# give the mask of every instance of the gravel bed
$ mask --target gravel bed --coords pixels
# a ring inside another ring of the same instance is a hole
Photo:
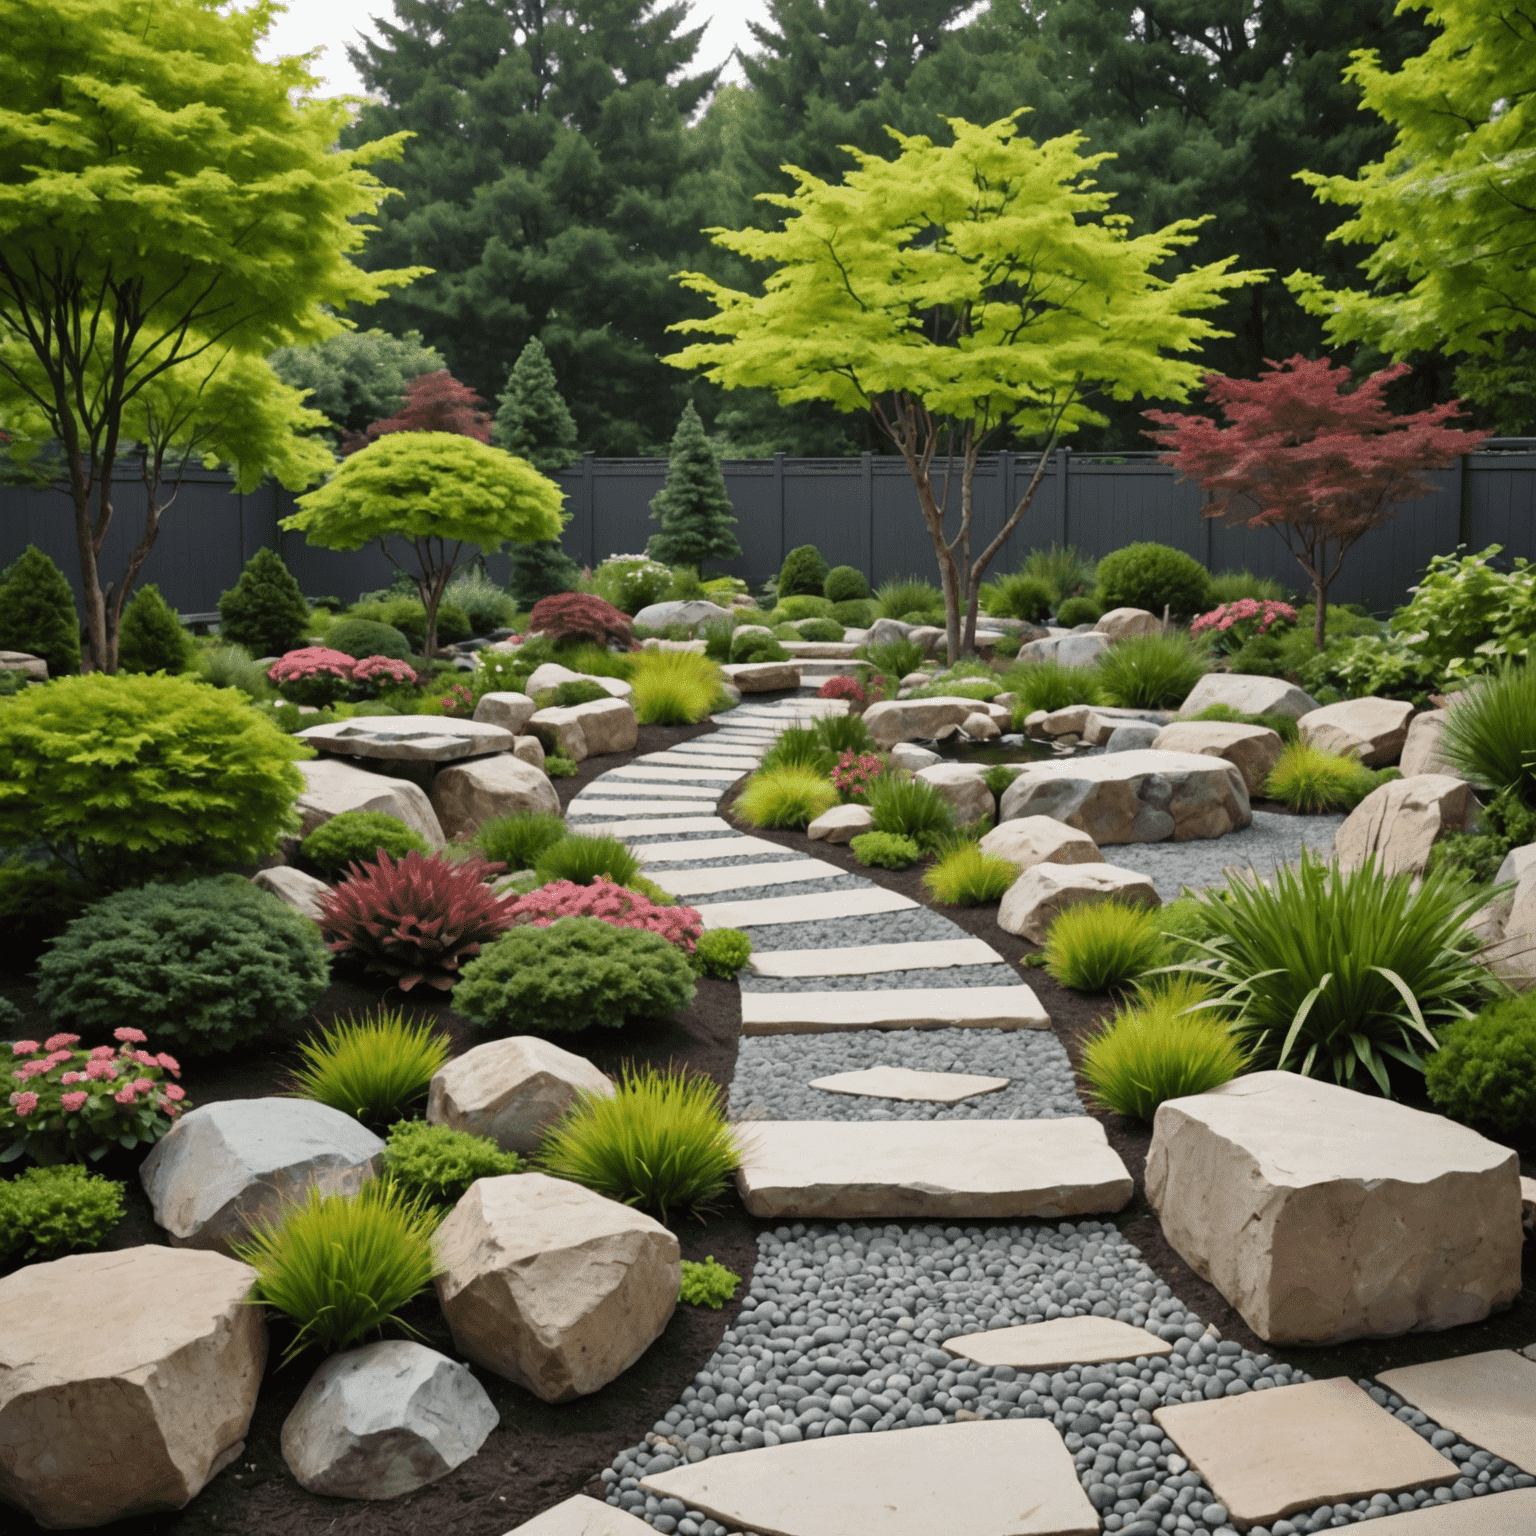
[[[1076,1093],[1070,1060],[1061,1042],[1050,1031],[943,1028],[920,1030],[863,1030],[830,1034],[746,1036],[740,1042],[729,1102],[732,1116],[758,1119],[865,1121],[957,1119],[1031,1119],[1081,1115],[1085,1111]],[[949,1105],[837,1093],[809,1087],[811,1079],[883,1065],[921,1071],[966,1073],[1011,1079],[1007,1088]]]
[[[1209,1487],[1151,1420],[1155,1408],[1307,1381],[1307,1373],[1223,1340],[1177,1299],[1111,1224],[1085,1221],[1054,1226],[782,1226],[759,1237],[759,1257],[746,1306],[710,1361],[642,1443],[622,1452],[602,1474],[609,1502],[676,1536],[726,1536],[727,1528],[674,1500],[662,1501],[639,1490],[638,1479],[713,1455],[845,1433],[882,1432],[953,1421],[960,1410],[986,1418],[1049,1418],[1063,1434],[1088,1498],[1103,1513],[1103,1530],[1134,1536],[1177,1531],[1236,1536]],[[957,1334],[1084,1313],[1118,1317],[1174,1343],[1174,1355],[1037,1373],[971,1366],[938,1348]],[[1293,1536],[1381,1517],[1388,1512],[1536,1483],[1431,1423],[1380,1388],[1361,1384],[1468,1474],[1451,1489],[1376,1496],[1308,1511],[1251,1530],[1250,1536]]]
[[[1017,974],[1004,962],[984,965],[917,969],[849,976],[821,976],[786,978],[758,976],[745,969],[737,975],[738,985],[743,992],[767,992],[884,990],[952,987],[993,987],[1013,984],[1018,981]]]
[[[819,949],[917,941],[956,939],[966,937],[950,920],[924,907],[887,913],[800,923],[768,925],[745,929],[751,936],[755,948],[764,952],[794,949]],[[782,893],[778,890],[763,889],[764,897]]]

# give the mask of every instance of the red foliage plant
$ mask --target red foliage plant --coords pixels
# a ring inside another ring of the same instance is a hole
[[[362,962],[367,969],[396,977],[402,992],[422,982],[445,992],[457,982],[462,962],[479,954],[481,947],[513,925],[510,907],[484,882],[506,866],[473,858],[451,861],[412,850],[397,862],[381,850],[377,863],[351,864],[348,878],[321,900],[321,930],[330,951]]]
[[[567,880],[557,880],[507,904],[515,923],[544,927],[565,916],[595,917],[613,926],[637,929],[654,933],[685,952],[692,952],[702,932],[702,919],[695,909],[685,906],[658,906],[642,893],[623,887],[605,876],[598,876],[590,887]]]
[[[1365,534],[1389,521],[1397,503],[1431,494],[1434,489],[1422,472],[1445,467],[1478,446],[1488,434],[1458,430],[1446,424],[1460,412],[1456,400],[1412,415],[1393,416],[1383,399],[1388,386],[1410,370],[1406,363],[1381,369],[1353,388],[1351,371],[1324,358],[1311,361],[1298,354],[1252,381],[1208,374],[1204,390],[1228,420],[1224,429],[1208,418],[1153,410],[1144,414],[1165,430],[1146,434],[1170,451],[1160,457],[1211,495],[1202,515],[1224,517],[1230,526],[1275,527],[1309,578],[1316,605],[1314,637],[1319,650],[1324,644],[1327,592],[1349,548]]]
[[[823,683],[818,690],[817,697],[827,699],[843,699],[848,701],[854,710],[862,710],[870,701],[864,689],[857,680],[849,676],[833,676]]]
[[[542,632],[557,640],[585,640],[601,645],[610,644],[628,647],[632,642],[632,622],[628,616],[602,599],[588,594],[565,592],[543,598],[533,607],[529,624],[530,631]]]
[[[484,443],[489,443],[492,421],[485,400],[445,369],[422,374],[408,385],[405,403],[397,414],[371,423],[364,433],[348,433],[339,448],[342,456],[355,452],[384,435],[399,432],[446,432],[467,436]]]

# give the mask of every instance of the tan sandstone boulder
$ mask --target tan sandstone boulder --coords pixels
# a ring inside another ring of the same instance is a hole
[[[961,728],[965,735],[976,741],[996,739],[1002,734],[1000,724],[989,715],[977,712],[969,715],[962,723]]]
[[[1062,864],[1043,862],[1026,869],[1002,897],[997,920],[1003,930],[1023,937],[1037,944],[1044,944],[1052,923],[1061,912],[1076,905],[1113,900],[1125,905],[1157,908],[1162,903],[1149,877],[1104,863]]]
[[[1060,633],[1028,642],[1021,648],[1017,660],[1025,664],[1052,661],[1066,667],[1083,667],[1093,665],[1113,642],[1107,634],[1091,631],[1082,634]]]
[[[1298,728],[1302,741],[1320,750],[1338,755],[1355,757],[1367,767],[1385,766],[1397,762],[1405,742],[1414,706],[1403,701],[1368,696],[1347,700],[1311,711],[1298,719]]]
[[[565,682],[585,682],[595,684],[614,698],[627,699],[632,695],[632,685],[620,678],[594,675],[576,672],[557,663],[543,663],[529,677],[527,687],[529,694],[536,696],[542,692],[558,689]]]
[[[1179,709],[1177,713],[1185,718],[1197,715],[1213,705],[1224,705],[1244,714],[1284,714],[1296,719],[1318,708],[1316,701],[1299,688],[1281,679],[1257,675],[1209,672],[1200,679]]]
[[[1233,764],[1241,773],[1250,796],[1260,793],[1285,746],[1278,733],[1265,727],[1214,721],[1180,721],[1165,727],[1152,742],[1153,750],[1190,753],[1218,757]]]
[[[434,779],[430,798],[444,832],[450,837],[472,832],[491,819],[520,812],[560,814],[559,799],[546,773],[510,752],[476,759],[440,769]]]
[[[523,1153],[534,1151],[549,1126],[577,1104],[581,1092],[613,1097],[612,1081],[585,1058],[536,1037],[512,1037],[481,1044],[447,1063],[431,1079],[426,1116],[429,1122],[493,1140],[505,1150]]]
[[[277,897],[287,905],[316,921],[320,919],[320,902],[330,893],[331,887],[323,881],[290,866],[277,866],[259,870],[250,877],[253,884]]]
[[[1278,1344],[1319,1344],[1459,1326],[1481,1320],[1521,1290],[1521,1200],[1517,1156],[1452,1120],[1287,1072],[1265,1071],[1239,1078],[1205,1094],[1166,1101],[1158,1108],[1146,1166],[1145,1187],[1170,1243],[1196,1272],[1215,1286],[1260,1337]]]
[[[589,754],[584,730],[573,707],[552,707],[536,711],[527,722],[526,731],[537,739],[546,753],[562,755],[579,764]]]
[[[510,691],[493,691],[483,695],[477,703],[473,715],[474,720],[503,727],[517,737],[523,731],[537,708],[535,701],[525,693]]]
[[[1042,863],[1069,864],[1104,863],[1103,854],[1087,834],[1049,816],[1030,816],[1000,823],[981,838],[979,846],[985,854],[1006,859],[1022,872]]]
[[[515,737],[512,749],[512,756],[542,772],[545,766],[545,752],[542,744],[537,737],[529,735],[520,735]]]
[[[969,765],[945,763],[920,769],[914,778],[932,786],[951,805],[959,826],[965,826],[984,819],[990,826],[995,814],[995,798],[982,778],[980,769]]]
[[[733,685],[744,694],[775,692],[798,688],[801,680],[801,668],[794,661],[785,661],[724,664],[721,669]]]
[[[527,1173],[477,1180],[437,1231],[434,1243],[441,1270],[434,1283],[457,1350],[468,1359],[532,1391],[546,1402],[563,1402],[598,1390],[631,1366],[664,1329],[675,1308],[681,1281],[680,1246],[675,1236],[652,1218],[567,1180]]]
[[[639,733],[637,718],[631,705],[623,699],[614,698],[574,706],[573,712],[583,733],[588,756],[608,755],[634,750]]]
[[[878,747],[889,748],[900,742],[937,739],[946,727],[962,727],[966,719],[981,708],[977,701],[953,696],[938,696],[918,699],[877,702],[865,710],[863,719]]]
[[[1148,611],[1133,607],[1119,607],[1111,610],[1102,615],[1094,626],[1095,630],[1108,636],[1113,640],[1160,633],[1163,628],[1159,617]]]
[[[867,805],[853,803],[834,806],[811,821],[807,828],[807,837],[812,840],[824,840],[833,844],[847,844],[855,837],[873,829],[873,816]]]
[[[1424,774],[1435,774],[1462,777],[1444,752],[1442,741],[1444,729],[1449,716],[1447,710],[1435,709],[1414,716],[1409,725],[1398,765],[1406,778]]]
[[[266,1359],[266,1332],[261,1309],[246,1303],[255,1274],[249,1266],[219,1254],[145,1245],[27,1265],[0,1281],[0,1497],[48,1528],[76,1528],[180,1509],[243,1450]]]
[[[1373,856],[1386,874],[1404,871],[1424,872],[1433,845],[1448,833],[1469,831],[1481,809],[1467,781],[1442,775],[1424,774],[1390,781],[1368,794],[1336,831],[1334,854],[1344,868],[1356,868]]]
[[[296,803],[301,820],[300,837],[305,837],[333,817],[347,811],[368,811],[391,815],[422,835],[434,847],[442,847],[446,839],[426,793],[417,784],[360,768],[332,758],[321,758],[296,764],[307,785]]]
[[[16,651],[0,650],[0,672],[8,672],[17,673],[27,679],[41,682],[48,680],[48,668],[46,660],[30,653]]]

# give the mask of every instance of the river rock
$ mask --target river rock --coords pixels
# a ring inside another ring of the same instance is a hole
[[[1448,710],[1434,709],[1415,715],[1410,722],[1400,757],[1399,766],[1405,778],[1425,774],[1462,776],[1444,752],[1442,737],[1448,717]]]
[[[612,697],[627,700],[632,694],[632,685],[621,678],[576,672],[557,663],[543,663],[529,677],[527,687],[530,694],[535,696],[544,691],[558,689],[563,683],[586,682],[599,686]]]
[[[377,1173],[384,1142],[349,1115],[316,1101],[298,1098],[270,1097],[226,1100],[204,1105],[184,1114],[152,1150],[140,1167],[140,1178],[152,1204],[156,1222],[169,1233],[175,1246],[226,1251],[249,1236],[256,1227],[278,1222],[287,1203],[305,1200],[311,1187],[330,1193],[354,1194]]]
[[[1337,830],[1333,852],[1343,868],[1355,868],[1374,856],[1384,873],[1424,872],[1432,848],[1446,833],[1470,831],[1481,809],[1467,781],[1442,775],[1425,774],[1386,782],[1366,796]]]
[[[493,818],[527,811],[560,815],[560,804],[553,785],[541,767],[536,767],[509,751],[492,757],[475,759],[440,769],[434,778],[430,798],[444,832],[449,837],[472,832]]]
[[[297,738],[318,749],[339,754],[391,761],[428,762],[452,761],[481,754],[508,751],[512,745],[513,731],[481,721],[456,719],[446,716],[396,716],[359,716],[295,733]]]
[[[1148,611],[1133,607],[1120,607],[1108,611],[1099,618],[1093,628],[1115,640],[1131,637],[1162,633],[1162,624],[1159,617]]]
[[[1154,750],[1196,754],[1220,758],[1234,765],[1242,775],[1250,797],[1259,794],[1283,751],[1284,743],[1278,733],[1265,727],[1216,721],[1180,721],[1165,727],[1152,744]]]
[[[677,1304],[681,1278],[679,1242],[671,1232],[648,1216],[569,1181],[532,1172],[477,1180],[438,1229],[434,1242],[441,1270],[434,1283],[457,1350],[468,1359],[524,1387],[547,1402],[564,1402],[599,1390],[633,1364],[663,1331]]]
[[[330,893],[331,887],[323,881],[290,866],[276,866],[271,868],[261,869],[251,876],[252,883],[276,896],[287,905],[316,921],[320,919],[320,902]]]
[[[915,772],[920,769],[936,765],[944,761],[940,754],[907,742],[898,742],[890,750],[890,760],[893,766]]]
[[[689,599],[659,602],[643,607],[634,617],[634,624],[654,629],[662,629],[672,625],[694,626],[714,620],[729,617],[729,611],[709,601],[700,599]]]
[[[961,728],[964,733],[973,740],[989,740],[998,738],[1001,734],[1001,727],[990,715],[979,713],[971,713],[962,723]]]
[[[521,734],[537,708],[535,701],[525,693],[512,691],[493,691],[482,695],[476,705],[473,715],[475,721],[499,726],[517,736]]]
[[[1049,816],[1030,816],[1002,822],[984,835],[979,845],[984,853],[1007,860],[1022,872],[1042,863],[1071,864],[1104,863],[1103,854],[1087,834]]]
[[[1367,696],[1347,700],[1311,711],[1298,719],[1298,728],[1302,741],[1320,750],[1337,755],[1355,757],[1368,767],[1384,766],[1396,762],[1405,743],[1409,722],[1414,712],[1413,706],[1404,701]]]
[[[220,1254],[149,1245],[66,1257],[24,1266],[0,1281],[0,1498],[47,1528],[76,1528],[180,1509],[243,1450],[266,1360],[266,1331],[260,1308],[246,1302],[256,1273],[248,1266]]]
[[[878,746],[889,749],[899,742],[938,739],[944,729],[962,727],[966,719],[978,710],[978,701],[954,696],[938,696],[909,700],[887,700],[870,705],[863,714],[864,722]]]
[[[952,806],[958,826],[966,826],[983,819],[990,827],[995,815],[995,798],[977,770],[967,765],[948,763],[920,769],[914,778],[932,786]]]
[[[811,821],[807,829],[807,837],[812,840],[824,840],[833,844],[848,844],[855,836],[873,830],[873,816],[867,805],[854,803],[834,806]]]
[[[1104,753],[1109,754],[1152,749],[1161,729],[1156,725],[1138,722],[1117,725],[1104,744]]]
[[[1284,714],[1296,719],[1318,708],[1316,701],[1299,688],[1283,679],[1255,675],[1209,672],[1199,680],[1178,710],[1179,716],[1188,717],[1197,715],[1213,705],[1224,705],[1244,714]]]
[[[1065,864],[1040,862],[1025,870],[1002,897],[997,920],[1002,930],[1044,945],[1052,922],[1063,910],[1081,904],[1114,900],[1129,906],[1160,907],[1161,901],[1149,877],[1104,863]]]
[[[1022,647],[1017,660],[1023,664],[1052,661],[1066,667],[1085,667],[1095,664],[1104,651],[1113,643],[1108,635],[1095,631],[1080,634],[1070,632],[1030,642]]]
[[[446,839],[426,793],[415,783],[362,769],[335,759],[321,758],[296,764],[305,781],[305,788],[295,805],[301,819],[300,837],[305,837],[333,817],[347,811],[369,811],[391,815],[420,834],[434,848],[442,847]]]
[[[484,1389],[467,1367],[417,1342],[390,1339],[334,1355],[322,1362],[283,1424],[280,1443],[284,1461],[299,1484],[311,1493],[340,1498],[379,1500],[396,1498],[436,1481],[475,1455],[500,1419]]]

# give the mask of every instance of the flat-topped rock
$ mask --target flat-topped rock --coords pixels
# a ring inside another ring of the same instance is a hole
[[[1278,733],[1265,727],[1218,721],[1179,721],[1163,728],[1151,743],[1153,750],[1204,755],[1219,758],[1234,765],[1242,775],[1250,797],[1260,794],[1285,745]]]
[[[844,874],[843,870],[821,859],[780,859],[767,863],[746,864],[695,870],[656,870],[649,877],[671,895],[685,897],[735,890],[836,878]]]
[[[1366,1495],[1454,1483],[1462,1474],[1460,1466],[1435,1450],[1410,1427],[1383,1410],[1346,1376],[1155,1409],[1152,1417],[1211,1488],[1232,1523],[1245,1530],[1326,1503],[1350,1503]]]
[[[926,1102],[950,1104],[1000,1091],[1008,1086],[1011,1079],[964,1073],[920,1071],[881,1064],[873,1068],[830,1075],[809,1081],[809,1086],[824,1092],[844,1095],[883,1098],[906,1102]]]
[[[441,848],[446,840],[427,794],[415,783],[362,769],[333,758],[321,758],[296,764],[306,784],[295,805],[301,821],[299,836],[305,837],[328,820],[347,811],[368,811],[391,815],[421,835],[433,848]]]
[[[766,992],[746,991],[741,994],[742,1035],[833,1033],[874,1028],[895,1029],[938,1027],[1009,1029],[1048,1029],[1050,1020],[1030,986],[1019,984],[978,987],[895,988],[878,990]]]
[[[1117,1211],[1131,1198],[1133,1182],[1097,1120],[1081,1116],[1046,1120],[825,1121],[755,1122],[744,1136],[743,1158],[735,1179],[747,1210],[755,1216],[779,1219],[1055,1219]]]
[[[1385,873],[1424,872],[1434,845],[1449,833],[1470,831],[1481,810],[1470,784],[1459,777],[1423,774],[1387,782],[1368,794],[1335,832],[1334,854],[1344,868],[1355,868],[1373,857]]]
[[[1316,709],[1298,718],[1298,729],[1302,741],[1320,750],[1337,755],[1354,757],[1368,767],[1387,765],[1398,761],[1415,708],[1405,701],[1367,696],[1350,699]]]
[[[1152,749],[1161,729],[1158,725],[1136,722],[1128,722],[1116,725],[1104,742],[1104,751],[1111,754]]]
[[[1057,1369],[1070,1364],[1092,1364],[1168,1356],[1174,1345],[1143,1329],[1114,1319],[1084,1315],[957,1336],[944,1340],[942,1347],[948,1352],[988,1367],[1005,1366],[1029,1372]]]
[[[951,807],[959,824],[963,827],[984,819],[990,827],[995,815],[996,802],[991,790],[980,776],[964,765],[941,764],[920,769],[915,778],[933,787]],[[999,733],[997,726],[984,717],[971,716],[967,722],[967,733],[981,740],[969,727],[981,717],[993,736]]]
[[[1210,672],[1201,677],[1178,710],[1179,716],[1194,717],[1213,705],[1224,705],[1244,715],[1284,714],[1296,719],[1318,708],[1317,702],[1299,688],[1283,679],[1257,675]]]
[[[609,755],[632,751],[638,739],[638,723],[634,710],[625,699],[611,698],[572,706],[567,709],[552,708],[538,711],[530,719],[527,730],[541,739],[547,749],[563,730],[567,735],[572,724],[579,732],[586,756]]]
[[[863,719],[877,745],[884,749],[902,742],[937,739],[946,728],[959,728],[969,716],[978,710],[978,700],[953,696],[938,696],[918,699],[880,701],[864,710]]]
[[[786,852],[781,846],[766,839],[739,835],[711,838],[699,838],[659,844],[635,844],[631,850],[643,865],[685,862],[722,858],[782,855]],[[622,836],[631,834],[610,834]]]
[[[251,877],[251,883],[276,896],[287,905],[316,921],[320,919],[320,904],[332,889],[326,882],[290,866],[276,866],[271,868],[257,870]]]
[[[1161,633],[1163,627],[1160,618],[1149,611],[1134,607],[1118,607],[1103,614],[1095,623],[1094,630],[1116,640],[1124,638]]]
[[[735,778],[748,771],[759,761],[761,754],[756,753],[736,755],[723,752],[711,753],[688,753],[672,750],[645,754],[636,758],[631,766],[674,768],[688,771],[707,770],[731,770]]]
[[[545,772],[510,752],[453,764],[436,772],[429,797],[445,834],[449,837],[472,832],[491,819],[524,812],[560,815],[559,797]]]
[[[582,1494],[577,1494],[508,1532],[504,1536],[653,1536],[654,1528],[642,1520],[620,1509]]]
[[[1002,955],[981,939],[966,938],[896,944],[838,947],[810,950],[754,951],[749,964],[755,974],[772,977],[868,975],[894,971],[1005,963]],[[838,992],[839,999],[858,995]]]
[[[782,641],[783,648],[795,659],[853,660],[859,645],[852,642],[811,641],[807,640],[795,641]]]
[[[719,843],[757,841],[735,833],[729,840],[722,834],[735,832],[730,823],[719,816],[672,816],[663,818],[641,817],[601,824],[584,824],[581,829],[584,833],[613,836],[622,840],[666,834],[722,833]],[[644,857],[653,847],[693,847],[695,843],[659,845],[634,843],[631,850],[644,861]],[[777,850],[778,844],[766,844]],[[573,810],[578,802],[573,802]]]
[[[915,773],[919,769],[939,764],[943,761],[940,754],[908,742],[898,742],[890,750],[890,760],[893,765]]]
[[[608,798],[598,795],[588,798],[580,795],[569,803],[566,809],[567,818],[572,820],[588,816],[629,818],[642,816],[671,817],[689,816],[701,819],[715,810],[714,800],[693,798],[686,800],[631,798]],[[655,831],[671,830],[669,824],[656,826]]]
[[[266,1334],[261,1308],[247,1304],[255,1273],[249,1266],[219,1254],[147,1245],[25,1265],[0,1282],[0,1497],[47,1528],[96,1526],[137,1515],[159,1515],[183,1507],[243,1450],[265,1364]]]
[[[1521,1207],[1517,1154],[1448,1119],[1287,1072],[1265,1071],[1242,1077],[1202,1095],[1169,1100],[1157,1109],[1145,1178],[1147,1197],[1160,1216],[1166,1238],[1192,1268],[1220,1291],[1260,1337],[1278,1343],[1323,1343],[1453,1327],[1480,1320],[1521,1290]]]
[[[399,761],[451,761],[480,754],[510,751],[515,731],[480,720],[462,720],[446,716],[402,715],[398,716],[359,716],[295,733],[299,739],[321,750],[344,755]]]
[[[997,917],[999,928],[1043,945],[1056,918],[1068,908],[1083,904],[1113,900],[1123,905],[1156,908],[1163,904],[1150,877],[1105,863],[1065,865],[1041,862],[1025,870],[1003,895]]]
[[[542,663],[530,676],[526,686],[529,694],[534,696],[550,690],[557,690],[563,683],[589,683],[600,687],[612,697],[627,700],[632,696],[632,684],[620,678],[576,672],[558,663]]]
[[[720,667],[725,676],[744,694],[775,692],[800,687],[801,672],[799,666],[792,661],[765,661],[767,662],[724,664]]]
[[[846,845],[856,836],[873,829],[873,815],[867,805],[853,803],[831,807],[811,821],[806,829],[809,840],[823,840],[836,845]]]
[[[475,721],[493,725],[507,730],[515,736],[520,736],[537,708],[535,701],[524,693],[513,691],[494,691],[484,694],[477,702],[472,716]]]
[[[1215,838],[1252,823],[1249,795],[1241,772],[1228,762],[1196,754],[1147,750],[1026,765],[1001,796],[999,821],[1045,814],[1087,833],[1099,845]]]
[[[1021,1419],[931,1426],[894,1433],[838,1436],[762,1449],[746,1455],[720,1456],[641,1479],[640,1488],[702,1511],[734,1531],[749,1530],[764,1536],[841,1536],[878,1531],[879,1536],[929,1536],[946,1529],[972,1536],[1098,1536],[1099,1518],[1083,1490],[1061,1435],[1048,1421]]]
[[[1100,705],[1091,708],[1080,732],[1084,743],[1091,745],[1106,745],[1116,731],[1125,725],[1144,725],[1167,726],[1175,718],[1170,711],[1113,707]]]
[[[1007,860],[1021,872],[1041,863],[1077,864],[1106,862],[1099,848],[1088,834],[1050,816],[1026,816],[1002,822],[983,835],[978,844],[984,853]]]
[[[750,765],[730,765],[724,768],[680,762],[669,765],[633,762],[609,771],[614,778],[647,782],[683,782],[725,786],[731,784],[750,771]]]
[[[1377,1381],[1466,1442],[1526,1469],[1536,1464],[1536,1363],[1517,1352],[1502,1349],[1378,1372]]]
[[[843,890],[808,896],[781,897],[695,905],[707,929],[726,927],[744,928],[879,914],[912,909],[918,905],[914,900],[880,888],[864,890]]]
[[[694,626],[714,620],[728,617],[731,611],[703,598],[657,602],[642,608],[634,617],[635,624],[654,629],[661,629],[673,625]]]
[[[1443,733],[1450,713],[1444,709],[1434,709],[1414,716],[1410,722],[1398,764],[1405,777],[1433,774],[1461,777],[1460,772],[1446,755],[1443,745]]]
[[[665,799],[691,799],[723,793],[722,786],[701,784],[682,784],[648,779],[641,781],[625,778],[615,769],[589,785],[587,792],[607,796],[633,796],[637,798],[649,797]]]

